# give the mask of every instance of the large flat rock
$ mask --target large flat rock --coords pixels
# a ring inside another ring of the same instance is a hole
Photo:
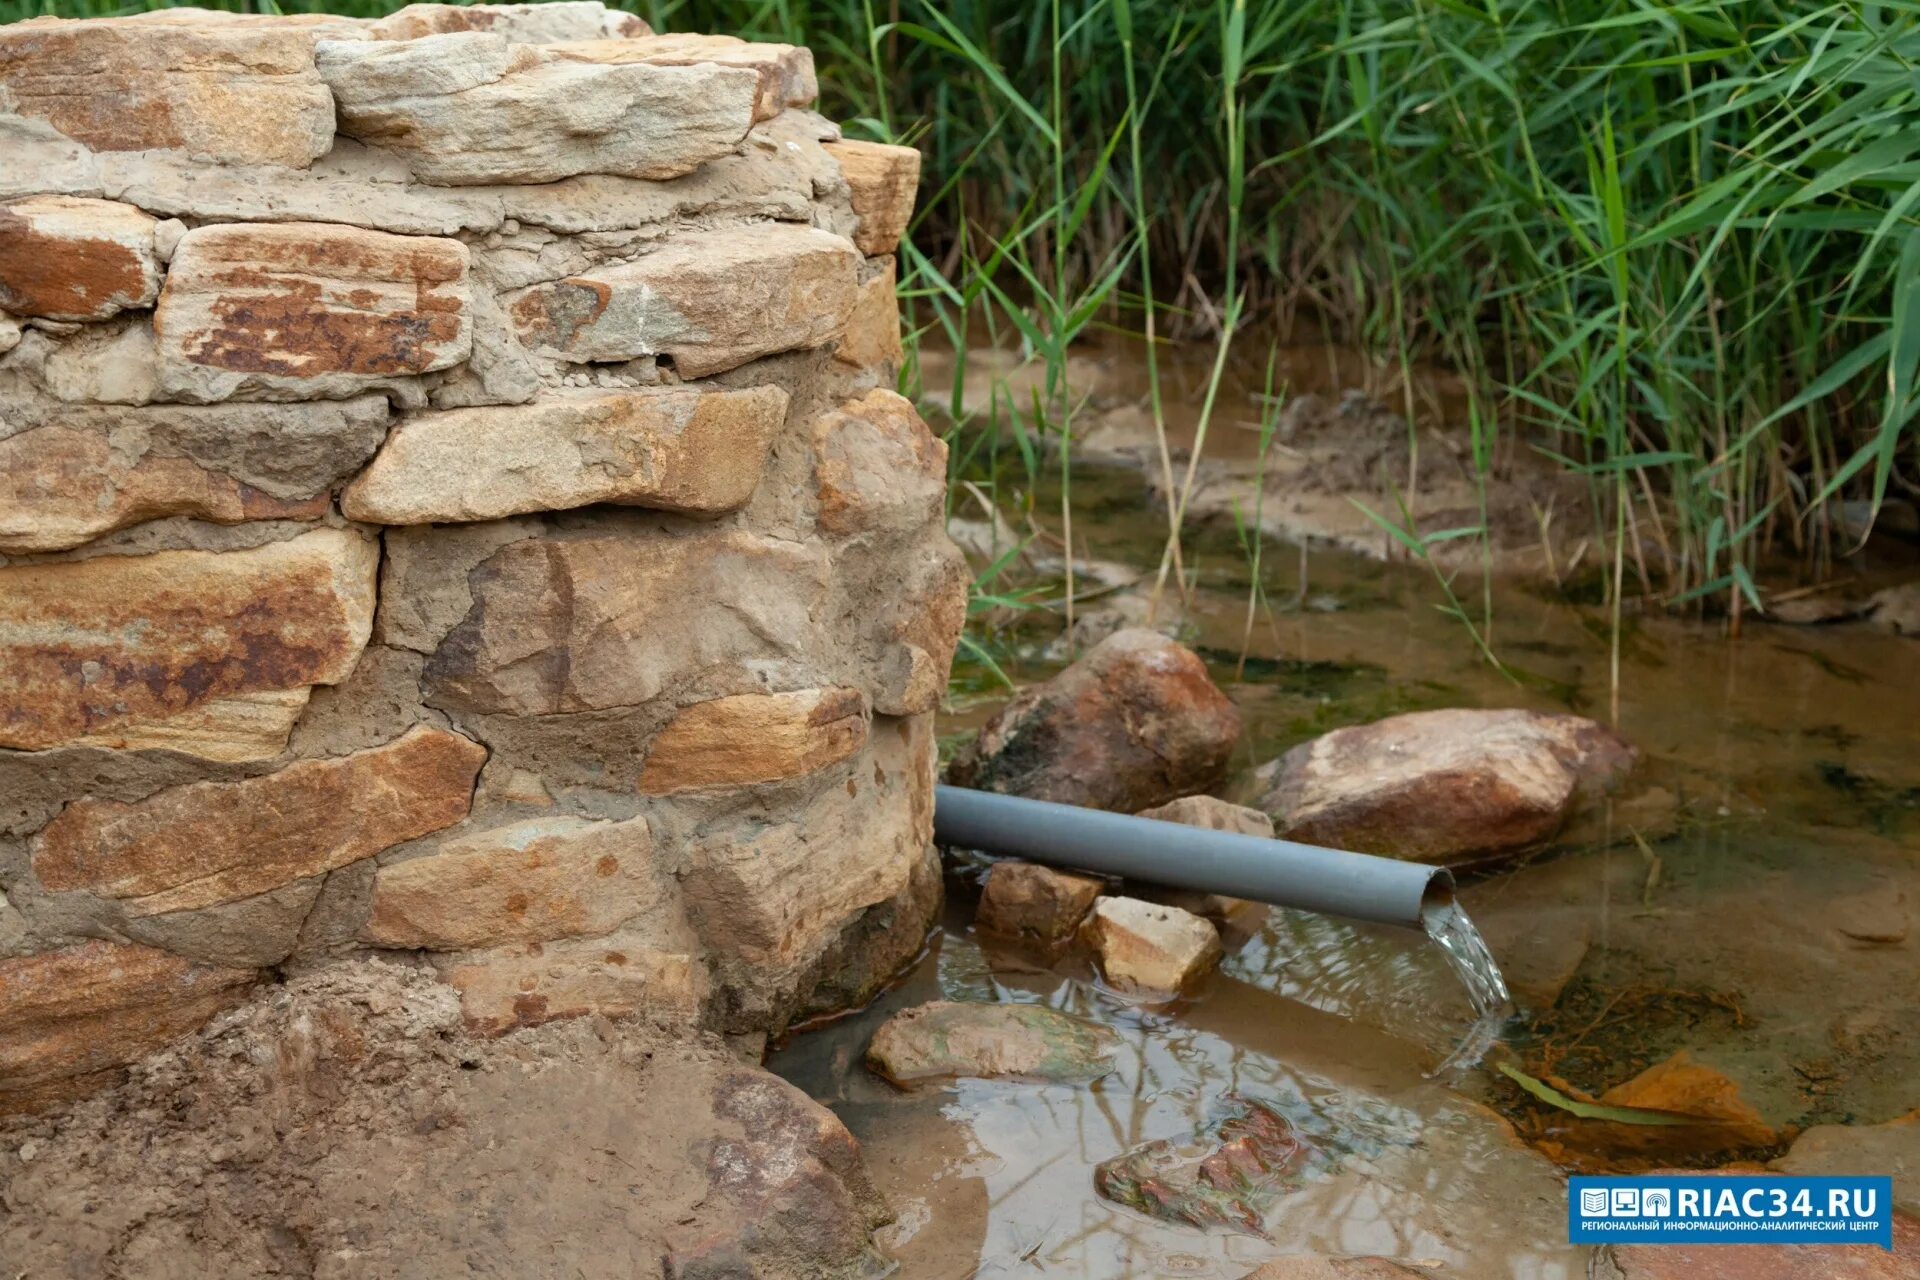
[[[610,174],[653,179],[675,178],[734,150],[754,124],[761,79],[756,70],[707,62],[695,65],[607,64],[563,58],[492,32],[456,32],[403,41],[323,42],[316,47],[317,68],[337,101],[341,133],[397,156],[420,181],[452,186],[504,183],[544,183],[582,174]]]
[[[68,804],[34,841],[32,863],[37,880],[50,891],[82,890],[122,900],[131,915],[164,914],[232,902],[344,866],[465,818],[486,749],[459,734],[422,726],[383,746],[332,759],[302,761],[270,774],[235,782],[208,782],[170,788],[136,803],[83,799]]]
[[[554,45],[553,52],[567,59],[610,65],[644,63],[666,66],[691,66],[710,64],[749,69],[759,78],[754,113],[756,120],[772,119],[786,109],[810,106],[819,95],[812,51],[806,47],[777,43],[748,42],[735,36],[686,33],[623,39],[597,39]]]
[[[823,346],[842,335],[857,300],[858,251],[842,237],[812,227],[772,224],[752,228],[691,232],[631,263],[606,267],[522,291],[510,300],[509,313],[523,340],[535,350],[575,362],[622,361],[649,355],[669,357],[684,377],[704,377],[774,353]]]
[[[331,486],[363,466],[384,438],[389,411],[385,397],[365,396],[351,400],[279,405],[9,406],[21,430],[0,440],[0,554],[24,554],[64,550],[130,525],[170,515],[223,523],[273,519],[316,519],[327,511]]]
[[[249,550],[229,552],[178,551],[0,568],[0,747],[39,749],[205,713],[219,700],[281,694],[340,681],[353,669],[371,629],[379,545],[351,531],[324,529]]]
[[[320,223],[281,223],[265,225],[224,224],[195,228],[180,238],[153,318],[162,387],[175,398],[205,403],[242,395],[271,399],[344,398],[399,379],[457,365],[470,354],[468,250],[460,241],[438,237],[404,236]]]
[[[862,748],[868,738],[869,708],[859,691],[840,687],[767,694],[745,694],[697,702],[680,711],[651,742],[638,786],[643,793],[658,794],[740,787],[804,776],[844,760]]]
[[[788,393],[770,386],[735,390],[676,388],[540,399],[530,404],[424,412],[402,421],[370,466],[343,494],[342,509],[350,519],[393,525],[474,521],[602,503],[642,506],[694,514],[717,514],[742,506],[758,485],[771,442],[785,420]]]
[[[286,22],[188,11],[169,20],[40,18],[0,28],[0,91],[15,114],[40,121],[91,150],[105,152],[169,150],[220,162],[305,167],[331,147],[334,133],[333,99],[313,66],[314,33],[327,23]]]

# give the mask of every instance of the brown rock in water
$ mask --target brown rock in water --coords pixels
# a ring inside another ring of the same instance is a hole
[[[665,893],[656,872],[654,842],[646,817],[615,822],[553,815],[453,838],[426,855],[385,864],[374,875],[371,912],[360,938],[378,947],[454,950],[612,933],[623,922],[659,907]]]
[[[1018,692],[951,764],[950,779],[956,785],[1057,802],[1131,813],[1212,787],[1221,780],[1240,732],[1240,713],[1209,678],[1203,662],[1183,646],[1151,631],[1131,629],[1118,632],[1054,678]]]
[[[81,799],[71,803],[36,837],[32,858],[34,873],[44,887],[55,892],[83,890],[122,900],[134,915],[155,915],[231,902],[337,868],[457,822],[466,815],[485,749],[459,734],[420,726],[390,744],[334,759],[301,761],[271,774],[235,782],[205,782],[167,789],[136,803]]]
[[[787,44],[749,42],[730,35],[675,33],[616,39],[597,39],[552,45],[552,52],[566,59],[608,65],[643,63],[662,66],[714,65],[752,70],[758,78],[754,112],[755,121],[770,120],[786,109],[810,106],[818,97],[818,85],[811,49]]]
[[[945,499],[948,449],[916,412],[911,402],[890,390],[878,389],[818,417],[813,427],[820,526],[832,534],[847,535],[883,530],[907,532],[939,520]]]
[[[219,553],[182,551],[0,568],[0,747],[32,750],[124,732],[140,738],[135,731],[213,709],[216,704],[339,682],[353,669],[371,629],[378,545],[351,531],[324,529],[249,550]]]
[[[295,222],[264,225],[223,224],[190,229],[176,247],[153,320],[162,385],[179,398],[208,403],[244,393],[263,398],[342,398],[394,380],[456,365],[470,354],[468,249],[456,239],[406,236],[333,225]]]
[[[1892,1216],[1893,1251],[1867,1245],[1647,1245],[1615,1246],[1602,1250],[1592,1274],[1598,1280],[1872,1280],[1920,1280],[1920,1222],[1901,1212]]]
[[[103,320],[125,309],[151,306],[160,287],[160,265],[155,253],[155,218],[131,205],[102,199],[41,195],[0,204],[0,310],[16,315],[75,321]]]
[[[874,1033],[865,1058],[870,1069],[901,1088],[938,1079],[1010,1077],[1054,1083],[1087,1083],[1111,1073],[1120,1041],[1112,1030],[1043,1006],[937,1001],[896,1013]]]
[[[62,550],[143,521],[178,515],[222,523],[259,519],[314,519],[326,513],[331,486],[363,465],[384,438],[390,409],[384,396],[363,396],[351,400],[282,405],[253,404],[124,406],[27,404],[8,406],[19,432],[0,441],[0,554],[24,554]]]
[[[109,1084],[107,1074],[193,1029],[215,1013],[236,1003],[255,975],[252,970],[202,966],[152,948],[94,940],[64,949],[0,961],[0,1114],[30,1110]]]
[[[837,162],[852,192],[852,205],[860,223],[853,239],[863,254],[874,256],[894,253],[909,222],[914,208],[922,156],[915,148],[862,141],[842,140],[829,144],[828,151]]]
[[[478,521],[547,510],[565,510],[597,503],[642,506],[693,514],[718,514],[744,505],[758,485],[772,439],[784,422],[789,395],[775,386],[732,391],[676,388],[536,400],[532,404],[425,412],[402,420],[372,463],[342,495],[342,509],[349,519],[389,525]]]
[[[762,78],[756,70],[707,62],[696,65],[606,65],[576,60],[490,32],[465,31],[401,41],[323,41],[315,48],[315,65],[336,100],[340,133],[398,157],[421,183],[442,186],[548,183],[588,173],[659,180],[678,177],[733,151],[753,125]]]
[[[1600,1095],[1599,1102],[1604,1105],[1663,1111],[1702,1119],[1724,1134],[1726,1146],[1767,1147],[1779,1139],[1777,1133],[1763,1121],[1758,1112],[1740,1096],[1738,1084],[1719,1070],[1694,1062],[1686,1051],[1681,1051]]]
[[[737,787],[804,776],[839,762],[858,752],[867,741],[869,714],[865,699],[855,689],[831,688],[784,693],[739,695],[696,703],[682,710],[652,741],[638,786],[644,794],[666,794],[699,789]]]
[[[382,40],[412,40],[431,35],[465,31],[492,32],[516,43],[539,44],[651,35],[651,28],[638,16],[605,6],[600,0],[556,0],[552,2],[509,4],[462,4],[416,3],[405,6],[366,27],[367,38]]]
[[[221,15],[186,11],[146,19],[34,19],[0,28],[0,94],[14,114],[42,121],[95,152],[170,150],[221,163],[305,167],[331,148],[334,134],[334,102],[313,66],[314,33],[352,20],[324,18],[317,22],[263,20],[257,15]]]
[[[1583,800],[1597,799],[1627,775],[1635,760],[1635,750],[1604,726],[1576,716],[1525,711],[1457,709],[1414,713],[1335,731],[1296,747],[1261,770],[1260,806],[1272,815],[1281,836],[1308,843],[1444,864],[1473,863],[1530,849],[1551,840]]]
[[[1179,908],[1125,897],[1102,897],[1097,901],[1086,929],[1106,982],[1120,992],[1148,997],[1172,997],[1198,980],[1217,963],[1223,950],[1216,929],[1209,921]]]
[[[510,945],[441,959],[438,966],[445,981],[459,991],[464,1025],[474,1034],[489,1036],[590,1014],[613,1019],[633,1018],[685,1031],[698,1025],[707,993],[706,971],[692,955],[659,949],[645,930],[634,937],[618,931],[601,937]]]
[[[693,232],[678,237],[634,262],[609,266],[525,290],[509,301],[509,313],[524,342],[538,351],[575,362],[624,361],[651,354],[670,358],[682,377],[705,377],[778,352],[815,348],[837,340],[844,331],[856,301],[858,252],[845,239],[815,228],[772,223],[756,228]],[[633,68],[673,72],[676,68]]]
[[[986,932],[1032,940],[1051,945],[1070,939],[1105,888],[1104,881],[1025,862],[1006,860],[993,864],[984,882],[975,924]]]
[[[1920,637],[1920,583],[1906,583],[1879,591],[1870,598],[1866,606],[1865,615],[1874,627],[1908,637]]]
[[[1227,1093],[1217,1101],[1217,1118],[1188,1145],[1207,1149],[1206,1155],[1189,1155],[1166,1138],[1148,1142],[1095,1167],[1094,1184],[1099,1197],[1163,1221],[1204,1229],[1222,1227],[1266,1238],[1265,1213],[1313,1155],[1287,1118],[1273,1108],[1237,1093]]]

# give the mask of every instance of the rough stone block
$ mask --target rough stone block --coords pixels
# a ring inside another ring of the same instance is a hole
[[[664,893],[654,871],[654,842],[645,817],[618,822],[552,815],[449,839],[429,854],[383,865],[374,877],[371,915],[360,937],[380,947],[460,950],[610,933],[622,923],[659,905]]]
[[[371,24],[365,32],[370,38],[384,40],[414,40],[425,36],[463,31],[491,32],[518,43],[533,44],[642,37],[652,34],[649,25],[636,15],[604,6],[599,0],[556,0],[546,3],[502,4],[412,3]]]
[[[0,93],[17,115],[48,122],[59,133],[99,152],[171,150],[224,163],[281,165],[302,169],[331,148],[334,134],[334,103],[314,67],[313,36],[327,24],[234,20],[245,15],[202,16],[164,21],[129,19],[36,19],[0,28]]]
[[[250,405],[108,407],[73,405],[13,409],[23,430],[0,441],[0,554],[24,554],[63,550],[139,522],[173,515],[224,523],[261,519],[315,519],[327,513],[332,484],[362,467],[384,437],[389,411],[385,397],[370,396],[348,401],[272,406]]]
[[[857,369],[872,370],[889,385],[904,357],[897,289],[895,258],[890,255],[869,261],[845,334],[835,348],[835,359]]]
[[[201,966],[152,948],[94,940],[55,951],[0,961],[0,1114],[31,1109],[84,1091],[104,1073],[133,1061],[196,1027],[215,1013],[236,1002],[255,975],[252,970]]]
[[[908,400],[889,390],[876,390],[820,416],[813,427],[820,526],[832,534],[846,535],[884,530],[904,532],[938,523],[944,507],[948,448],[926,425]]]
[[[1052,946],[1071,937],[1106,886],[1101,880],[1026,862],[1010,860],[994,863],[984,881],[975,923],[986,932],[1038,941]]]
[[[1194,982],[1217,962],[1223,950],[1213,924],[1182,909],[1124,897],[1103,897],[1097,902],[1087,928],[1106,981],[1120,992],[1151,997],[1170,997]]]
[[[475,1034],[494,1035],[570,1017],[597,1015],[615,1019],[634,1017],[685,1029],[698,1023],[707,993],[705,969],[689,954],[658,949],[645,938],[629,938],[617,933],[606,937],[505,947],[444,962],[442,977],[460,992],[464,1021]]]
[[[836,340],[845,329],[857,296],[857,253],[844,238],[810,227],[772,224],[748,229],[698,232],[676,237],[644,258],[524,290],[512,299],[508,310],[524,341],[539,351],[575,362],[628,360],[648,355],[670,357],[681,376],[704,377],[777,352],[817,347]]]
[[[470,408],[423,413],[401,422],[369,468],[343,493],[342,509],[350,519],[386,524],[474,521],[602,503],[642,506],[688,513],[717,514],[744,505],[759,482],[771,442],[785,420],[788,392],[772,386],[732,391],[671,388],[539,400],[524,406]]]
[[[754,115],[756,120],[769,120],[787,109],[809,106],[818,98],[818,85],[811,49],[785,44],[748,42],[734,36],[681,33],[630,39],[598,39],[554,46],[553,53],[572,60],[611,65],[637,63],[670,66],[722,65],[752,70],[759,78]]]
[[[710,952],[725,964],[752,972],[756,986],[777,989],[792,982],[860,912],[901,892],[931,837],[932,740],[906,720],[876,724],[864,754],[856,759],[849,786],[824,786],[802,809],[788,811],[784,821],[721,821],[697,833],[682,884],[695,925]]]
[[[449,709],[522,715],[594,710],[643,704],[680,680],[728,673],[744,684],[752,667],[794,656],[817,631],[813,616],[829,587],[829,566],[821,549],[733,530],[611,529],[595,536],[525,539],[503,547],[467,576],[473,605],[428,661],[424,683],[432,703]]]
[[[916,197],[922,156],[915,148],[843,139],[828,146],[829,153],[836,159],[852,193],[853,208],[860,221],[853,238],[862,253],[872,256],[893,254],[910,221]]]
[[[1633,749],[1609,729],[1583,717],[1518,710],[1450,709],[1413,713],[1337,730],[1296,747],[1262,769],[1260,803],[1288,839],[1436,863],[1480,863],[1538,846],[1555,835],[1583,800],[1597,799],[1627,775],[1636,759]]]
[[[406,236],[317,223],[282,223],[267,225],[220,224],[187,231],[176,247],[154,319],[162,385],[177,398],[209,403],[247,392],[265,398],[343,398],[404,377],[450,367],[466,359],[473,343],[469,318],[468,252],[464,244],[447,238]]]
[[[1112,1029],[1043,1006],[936,1001],[902,1011],[883,1024],[872,1038],[866,1056],[868,1067],[902,1088],[926,1082],[960,1078],[1014,1078],[1052,1083],[1088,1083],[1112,1073],[1121,1042]]]
[[[564,58],[490,32],[468,31],[402,41],[320,42],[316,62],[338,105],[341,133],[399,157],[419,181],[451,186],[499,183],[544,183],[582,174],[611,174],[650,179],[675,178],[734,150],[753,126],[761,76],[752,69],[705,63],[687,66],[597,64]]]
[[[649,795],[700,789],[736,787],[803,776],[849,758],[865,744],[869,730],[866,700],[854,689],[834,688],[771,694],[747,694],[696,703],[680,712],[652,741],[638,788]]]
[[[379,546],[351,531],[324,529],[249,550],[222,553],[182,551],[0,568],[0,747],[40,749],[205,710],[217,700],[298,690],[343,679],[352,669],[371,631]]]
[[[32,857],[35,876],[53,892],[83,890],[121,900],[134,915],[153,915],[231,902],[358,861],[401,842],[447,827],[466,816],[485,749],[459,734],[420,726],[387,745],[332,759],[302,761],[270,774],[235,782],[205,782],[170,788],[135,804],[83,799],[69,804],[35,839]]]
[[[88,321],[105,319],[125,309],[150,306],[158,295],[161,268],[155,252],[154,217],[130,205],[100,199],[47,195],[24,198],[0,206],[0,311],[59,320]]]

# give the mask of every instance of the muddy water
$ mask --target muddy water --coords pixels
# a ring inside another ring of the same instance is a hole
[[[1523,1137],[1567,1158],[1565,1117],[1535,1104],[1490,1070],[1427,1079],[1472,1023],[1472,1011],[1440,954],[1417,935],[1276,910],[1252,927],[1208,984],[1178,1005],[1143,1007],[1101,990],[1091,973],[988,946],[970,933],[971,873],[955,869],[947,927],[922,965],[868,1012],[795,1039],[771,1064],[834,1106],[861,1138],[883,1189],[903,1214],[894,1238],[905,1276],[1237,1276],[1281,1252],[1378,1253],[1462,1276],[1581,1276],[1587,1262],[1564,1245],[1564,1175]],[[1627,619],[1618,718],[1667,800],[1607,814],[1573,849],[1477,879],[1462,895],[1510,980],[1522,1015],[1508,1026],[1504,1059],[1596,1093],[1681,1049],[1729,1075],[1783,1142],[1766,1150],[1668,1153],[1681,1163],[1775,1156],[1798,1126],[1881,1123],[1920,1106],[1920,1006],[1911,998],[1920,914],[1920,644],[1854,624],[1815,628],[1753,626],[1731,643],[1712,625],[1647,615]],[[1603,612],[1529,585],[1496,584],[1492,640],[1514,679],[1483,662],[1421,568],[1268,544],[1260,577],[1275,608],[1245,628],[1249,562],[1229,532],[1196,533],[1187,560],[1199,570],[1182,637],[1204,654],[1247,718],[1240,774],[1318,732],[1403,711],[1442,706],[1522,706],[1608,716],[1610,654]],[[1090,1089],[969,1081],[904,1095],[865,1073],[859,1060],[872,1029],[894,1010],[939,997],[1042,1002],[1113,1026],[1127,1046],[1118,1073]],[[1315,1159],[1267,1217],[1267,1237],[1163,1224],[1095,1197],[1092,1168],[1146,1140],[1191,1136],[1228,1091],[1276,1108],[1311,1142]],[[1076,532],[1110,584],[1158,561],[1160,520],[1135,473],[1117,470],[1077,476]],[[1002,666],[1021,683],[1059,668],[1058,623],[1026,622],[1005,636]],[[950,711],[943,732],[970,733],[1005,696],[975,671],[977,693]],[[1899,555],[1870,572],[1915,575]],[[1134,589],[1123,585],[1081,611],[1095,610]]]

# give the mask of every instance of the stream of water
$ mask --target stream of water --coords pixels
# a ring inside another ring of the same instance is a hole
[[[1477,1066],[1497,1042],[1505,1025],[1517,1014],[1506,981],[1485,941],[1464,909],[1451,898],[1429,904],[1422,912],[1422,924],[1427,937],[1439,948],[1469,999],[1474,1013],[1473,1023],[1457,1047],[1432,1072],[1435,1077]]]

